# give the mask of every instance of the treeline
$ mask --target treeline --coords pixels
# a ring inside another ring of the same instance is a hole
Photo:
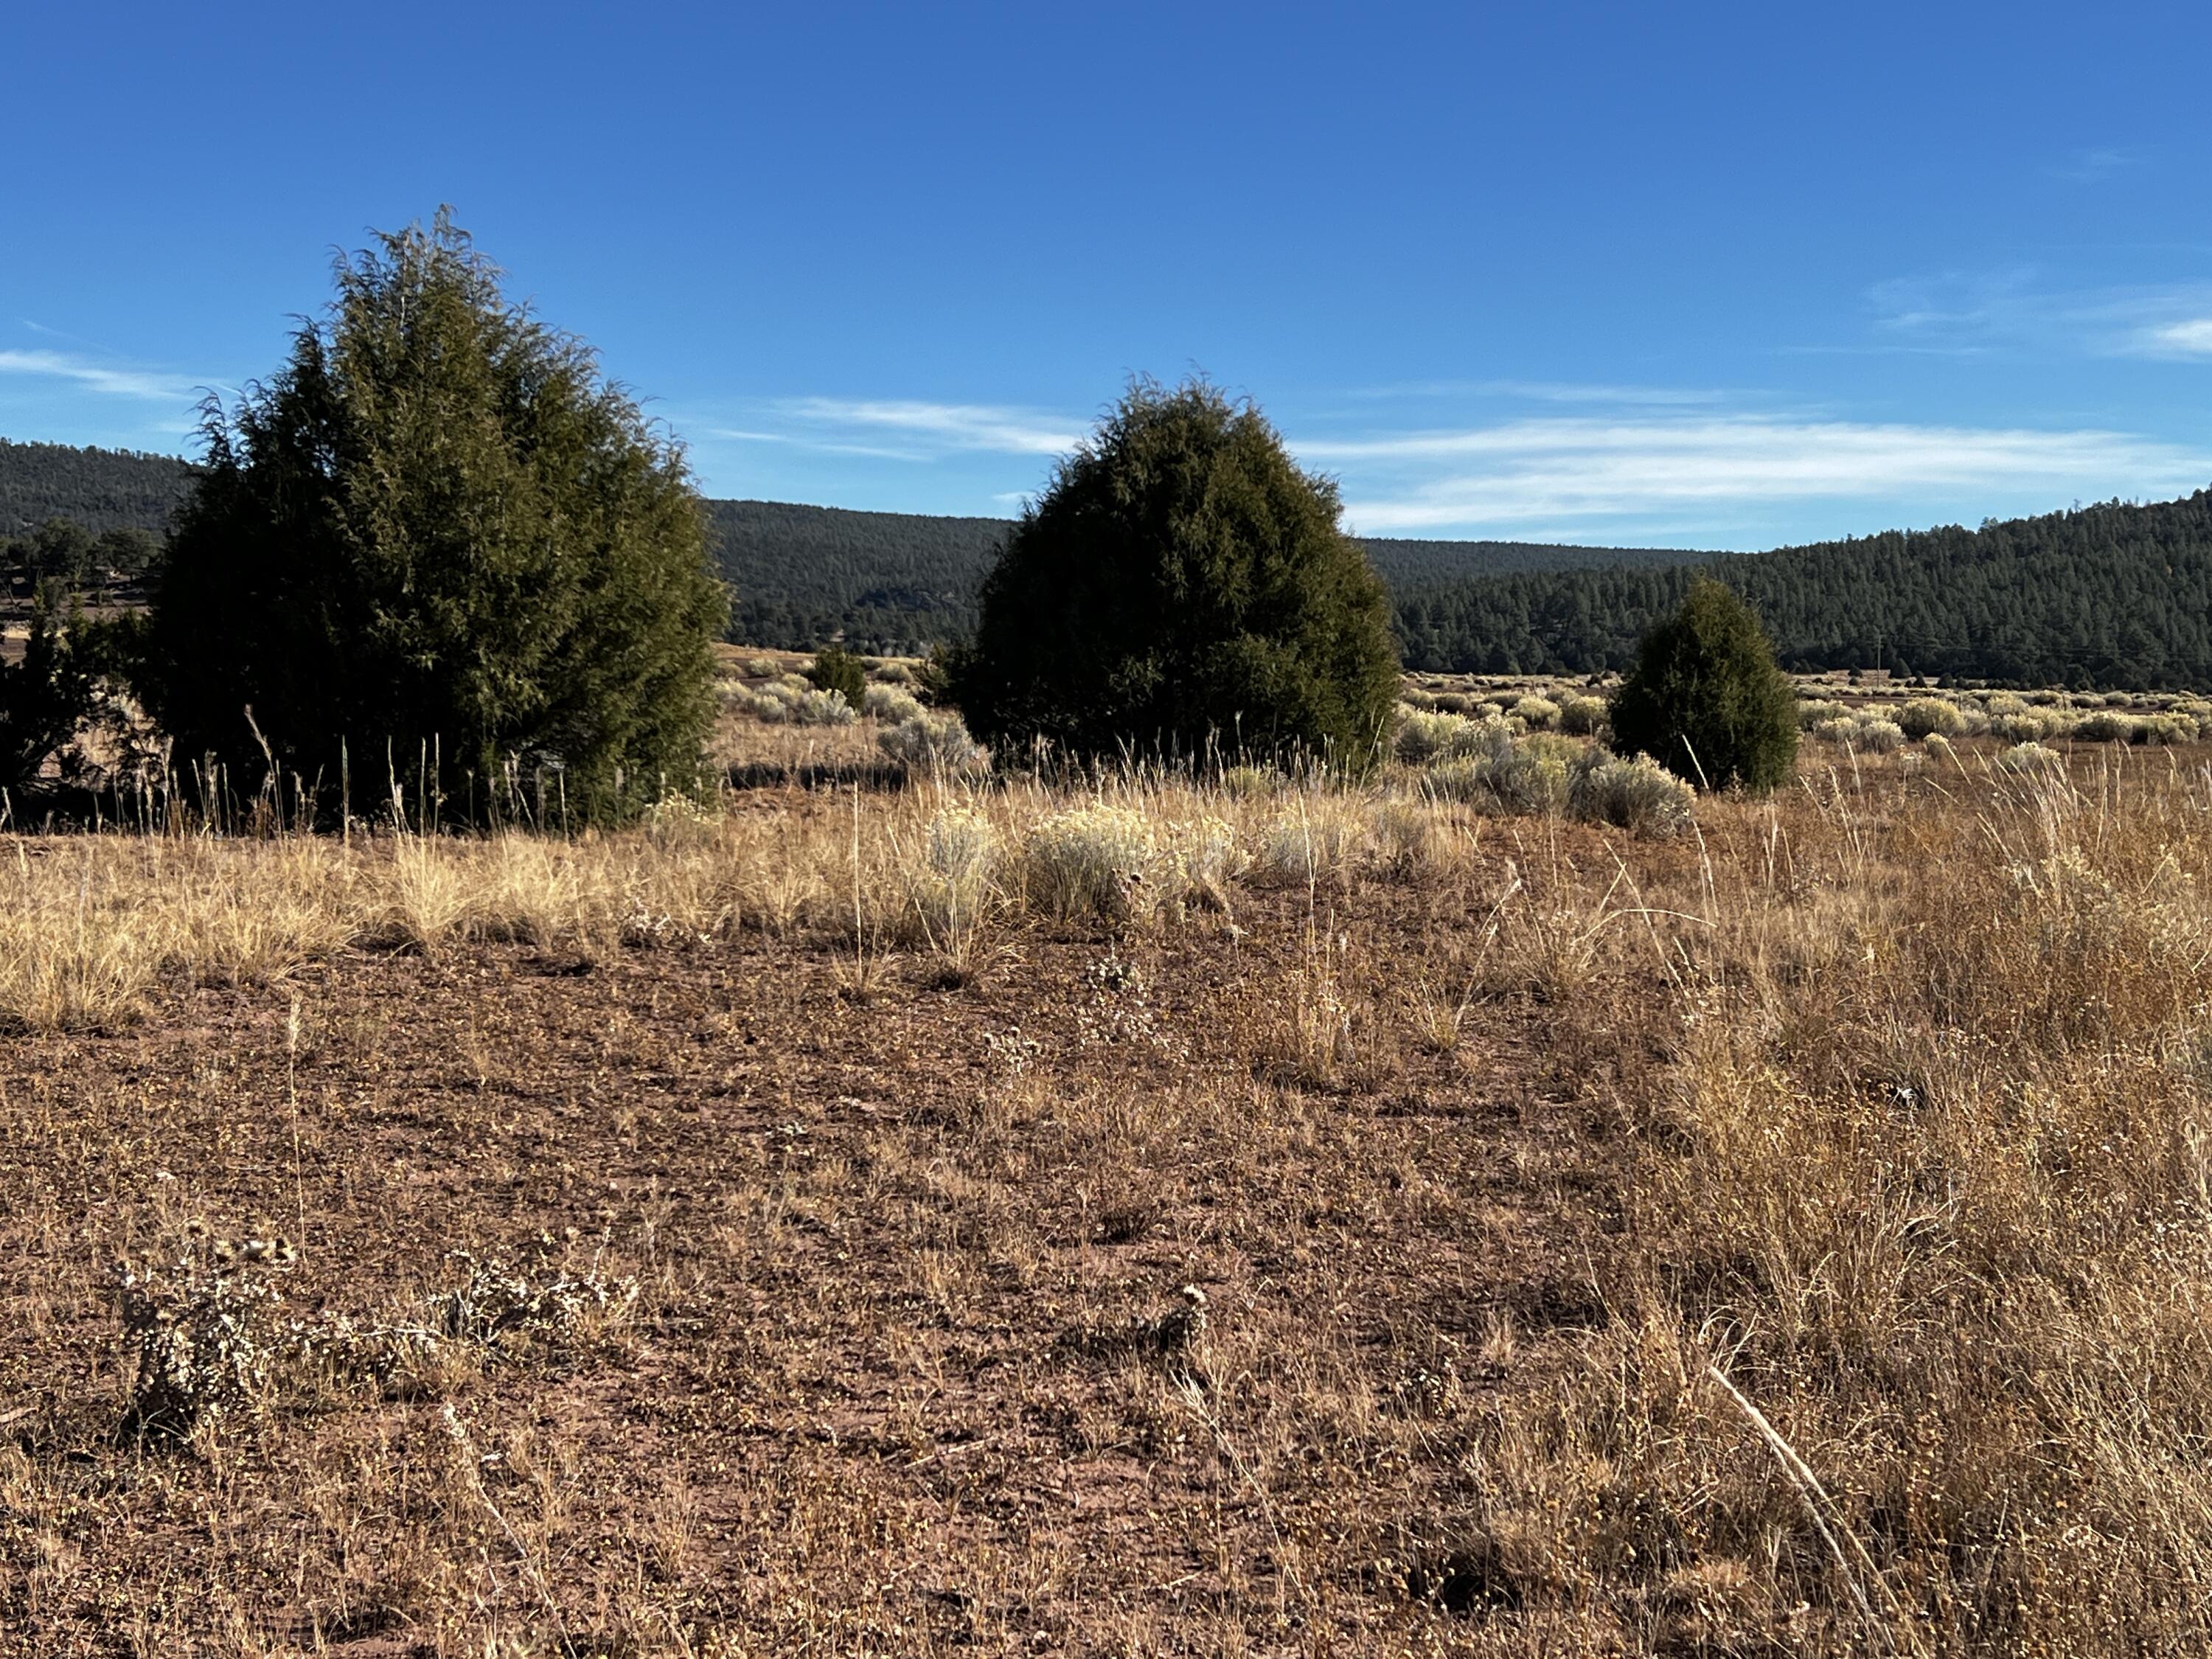
[[[787,650],[810,648],[840,636],[853,650],[903,654],[970,634],[975,626],[976,590],[1012,526],[1009,520],[866,512],[753,501],[709,501],[716,557],[733,591],[732,639]],[[1380,575],[1393,591],[1487,574],[1625,567],[1656,568],[1717,556],[1674,550],[1622,549],[1495,542],[1378,538],[1364,543]]]
[[[2151,687],[2212,685],[2212,495],[2142,507],[2115,502],[2035,518],[1853,538],[1737,557],[1670,550],[1388,538],[1365,544],[1394,599],[1395,624],[1409,666],[1435,672],[1589,673],[1624,668],[1646,628],[1680,603],[1694,573],[1710,565],[1758,608],[1786,666],[1802,670],[1879,666],[1909,674],[2021,684]],[[1012,526],[1004,520],[873,513],[750,501],[708,501],[711,550],[734,595],[729,635],[740,642],[800,650],[840,637],[854,650],[904,653],[970,633],[977,586]],[[192,471],[174,457],[0,440],[0,551],[15,579],[88,584],[142,568]]]
[[[2141,507],[2117,501],[2033,518],[1853,538],[1724,559],[1715,564],[1530,574],[1413,584],[1396,592],[1397,623],[1409,665],[1435,672],[1592,673],[1626,667],[1645,629],[1681,602],[1694,575],[1710,569],[1757,608],[1786,667],[1801,670],[1886,668],[1898,673],[2030,684],[2148,688],[2212,684],[2212,491]]]
[[[904,654],[967,635],[975,625],[975,592],[1012,526],[1011,520],[855,511],[783,502],[708,501],[710,550],[733,595],[729,634],[733,641],[799,650],[840,639],[853,650]],[[113,543],[94,556],[86,544],[120,530],[162,535],[193,471],[189,464],[172,456],[0,440],[0,541],[14,535],[20,547],[14,567],[84,584],[110,568],[131,574],[143,568],[149,544]],[[1387,586],[1398,592],[1490,574],[1668,566],[1709,556],[1670,550],[1598,548],[1486,541],[1380,538],[1364,544]]]
[[[16,442],[0,437],[0,537],[18,537],[56,519],[67,519],[97,537],[113,530],[140,530],[158,535],[167,531],[172,511],[181,500],[193,471],[189,463],[173,456],[38,442]]]

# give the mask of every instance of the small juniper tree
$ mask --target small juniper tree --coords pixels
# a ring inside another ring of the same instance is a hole
[[[1648,754],[1670,771],[1703,787],[1769,791],[1789,777],[1798,741],[1796,694],[1753,611],[1741,598],[1716,580],[1701,577],[1674,615],[1655,626],[1642,642],[1637,664],[1613,697],[1610,718],[1616,744],[1624,752]]]
[[[1198,380],[1171,391],[1139,380],[1089,440],[1059,466],[1046,494],[1022,515],[982,587],[976,636],[946,662],[946,690],[979,736],[1006,754],[1041,738],[1079,756],[1239,754],[1267,758],[1303,754],[1358,770],[1376,761],[1386,734],[1399,673],[1382,588],[1359,544],[1341,532],[1334,484],[1300,471],[1258,410]]]
[[[424,752],[441,757],[443,793],[458,805],[469,773],[481,791],[505,769],[564,774],[564,798],[597,817],[616,817],[694,774],[713,705],[711,643],[725,617],[725,597],[708,563],[703,514],[678,447],[653,432],[628,394],[602,379],[592,350],[503,298],[497,272],[441,210],[433,225],[391,234],[337,267],[337,297],[325,319],[299,329],[288,364],[228,411],[211,399],[203,422],[206,460],[155,574],[140,675],[146,701],[185,761],[212,753],[249,777],[260,772],[262,742],[283,769],[333,784],[345,744],[359,780],[380,791],[387,754],[412,783]]]
[[[866,672],[859,658],[834,644],[821,648],[805,676],[818,690],[840,695],[855,712],[861,710],[866,702]]]

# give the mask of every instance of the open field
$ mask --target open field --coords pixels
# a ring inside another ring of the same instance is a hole
[[[1367,788],[940,783],[884,793],[759,791],[599,839],[21,837],[0,859],[0,1651],[28,1655],[1006,1653],[2154,1653],[2205,1645],[2212,1273],[2212,783],[2203,746],[2063,745],[2057,768],[2002,769],[2000,739],[1966,737],[1945,756],[1808,745],[1796,785],[1769,802],[1708,799],[1674,836],[1484,811],[1397,769]]]

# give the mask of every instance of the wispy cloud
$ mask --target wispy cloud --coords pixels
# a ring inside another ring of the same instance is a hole
[[[1363,533],[1489,529],[1527,534],[1531,525],[1590,526],[1634,520],[1641,526],[1720,526],[1731,516],[1794,503],[1990,499],[2030,486],[2043,497],[2176,493],[2212,479],[2212,454],[2113,431],[1990,428],[1727,416],[1676,419],[1522,420],[1486,428],[1295,443],[1302,459],[1340,465],[1346,471],[1347,519]]]
[[[1898,278],[1878,284],[1868,294],[1876,339],[1868,344],[1836,349],[1922,351],[1949,355],[2035,350],[2102,356],[2195,357],[2212,353],[2212,284],[2200,283],[2067,289],[2043,286],[2033,269],[2015,268],[1988,272],[1948,272]]]
[[[197,401],[200,388],[172,375],[136,368],[119,367],[74,355],[49,350],[0,349],[0,374],[37,376],[65,380],[97,393],[169,403]]]
[[[2105,147],[2079,149],[2065,161],[2050,170],[2053,177],[2070,182],[2095,183],[2141,164],[2147,158],[2142,150],[2126,148]]]
[[[1080,428],[1073,422],[1017,408],[908,400],[852,400],[816,397],[784,402],[776,407],[787,416],[820,428],[858,428],[904,434],[926,450],[967,450],[1022,455],[1059,455],[1070,451],[1080,440]]]
[[[829,437],[764,430],[720,427],[707,428],[708,438],[747,443],[763,443],[792,447],[813,453],[909,462],[927,460],[931,456],[919,449],[838,441]]]
[[[1494,380],[1439,380],[1360,388],[1348,395],[1366,401],[1407,398],[1484,398],[1569,404],[1585,404],[1619,406],[1665,406],[1711,404],[1725,401],[1729,394],[1716,389],[1559,381]]]
[[[2179,494],[2212,481],[2212,453],[2119,430],[1874,422],[1776,394],[1553,382],[1469,382],[1527,400],[1517,407],[1468,397],[1445,418],[1436,403],[1359,401],[1285,419],[1290,448],[1302,463],[1336,476],[1351,528],[1364,534],[1455,534],[1711,547],[1766,545],[1838,529],[1839,506],[1863,527],[2045,510],[2069,500]],[[695,427],[710,439],[945,468],[970,480],[972,511],[1017,508],[1038,484],[1037,457],[1065,454],[1079,443],[1085,422],[1012,405],[815,397],[755,402],[727,425]],[[2212,354],[2212,306],[2201,331],[2176,331],[2167,349]]]
[[[2212,356],[2212,317],[2198,317],[2152,329],[2148,331],[2146,349],[2154,355],[2189,356]]]

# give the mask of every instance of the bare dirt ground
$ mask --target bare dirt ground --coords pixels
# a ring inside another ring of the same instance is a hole
[[[1515,1591],[1466,1534],[1463,1455],[1498,1389],[1540,1386],[1562,1334],[1599,1322],[1617,1219],[1611,1132],[1671,1040],[1663,996],[1641,1030],[1597,1016],[1615,997],[1554,1000],[1483,963],[1480,902],[1504,889],[1504,853],[1481,853],[1451,880],[1258,895],[1179,931],[1034,924],[997,938],[969,978],[907,957],[757,937],[606,951],[470,943],[423,955],[352,949],[258,988],[170,988],[127,1030],[14,1038],[0,1047],[0,1286],[14,1339],[0,1359],[0,1650],[15,1654],[1443,1651]],[[635,1307],[576,1336],[378,1386],[294,1389],[174,1449],[133,1435],[108,1263],[121,1255],[173,1255],[198,1229],[297,1242],[298,1263],[268,1272],[295,1316],[389,1320],[462,1271],[455,1250],[515,1268],[635,1278]],[[1469,1000],[1458,1040],[1401,988]],[[755,810],[833,811],[797,795]]]

